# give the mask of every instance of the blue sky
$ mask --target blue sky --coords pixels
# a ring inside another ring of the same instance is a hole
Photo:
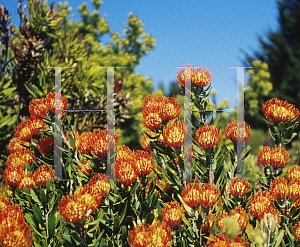
[[[157,89],[159,82],[163,82],[166,90],[170,82],[176,80],[177,71],[176,66],[182,66],[186,64],[192,64],[196,66],[203,66],[211,70],[214,75],[212,82],[213,89],[217,91],[217,101],[227,98],[234,108],[236,99],[236,70],[227,68],[231,66],[242,66],[243,54],[241,50],[249,52],[259,49],[258,35],[265,37],[267,32],[278,28],[277,17],[277,6],[275,0],[232,0],[228,1],[216,0],[205,1],[201,0],[188,0],[184,1],[174,0],[104,0],[99,10],[101,15],[105,13],[112,32],[117,30],[122,36],[130,12],[137,16],[143,21],[145,31],[156,38],[157,42],[153,50],[146,55],[142,60],[136,71],[152,79],[154,88]],[[72,14],[76,14],[79,6],[84,1],[73,0],[68,2],[72,9]],[[18,1],[12,0],[4,5],[10,8],[11,12],[15,12]],[[92,0],[88,0],[88,9],[93,10]],[[13,16],[13,22],[18,24],[18,19]],[[79,14],[75,20],[79,20]]]

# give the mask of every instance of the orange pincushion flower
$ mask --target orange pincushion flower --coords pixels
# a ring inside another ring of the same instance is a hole
[[[218,214],[217,221],[217,225],[221,232],[222,231],[224,234],[225,230],[225,221],[226,217],[229,217],[228,211],[227,213],[224,209],[223,211],[222,211]]]
[[[4,172],[4,177],[3,177],[6,183],[13,186],[18,186],[23,178],[24,176],[24,170],[18,167],[7,167]]]
[[[89,188],[91,194],[96,193],[103,197],[107,196],[109,194],[110,190],[110,183],[109,179],[106,174],[102,173],[98,173],[92,177],[88,184]],[[91,192],[92,191],[94,192]]]
[[[214,184],[210,183],[206,183],[202,185],[200,189],[200,205],[207,208],[215,205],[219,199],[221,195],[219,188],[217,188]]]
[[[186,65],[186,69],[181,68],[178,72],[177,70],[177,82],[179,86],[180,87],[185,85],[185,81],[188,79],[191,79],[191,75],[192,73],[191,66],[193,65],[189,66],[191,65]]]
[[[37,148],[39,152],[43,155],[48,155],[52,153],[54,149],[54,138],[49,136],[44,136],[42,137],[41,137],[37,144]]]
[[[294,122],[299,116],[299,111],[295,106],[291,104],[286,101],[280,100],[276,98],[275,98],[268,100],[263,106],[263,110],[262,108],[263,113],[274,125],[275,121],[283,122],[286,121],[293,119]]]
[[[300,166],[298,165],[294,165],[288,169],[286,174],[288,179],[290,179],[288,180],[296,179],[300,180]]]
[[[159,113],[161,104],[159,96],[157,96],[153,94],[150,94],[145,97],[141,105],[141,109],[144,116],[144,112],[154,112]]]
[[[163,219],[168,225],[175,226],[179,225],[182,221],[182,214],[184,214],[184,210],[182,206],[178,202],[174,201],[170,202],[167,202],[161,211],[161,215]]]
[[[136,157],[136,164],[138,168],[138,175],[139,177],[143,177],[148,175],[153,171],[155,163],[154,162],[153,154],[146,151],[141,150],[137,150],[135,153]]]
[[[210,235],[208,239],[208,247],[249,247],[249,245],[242,236],[238,236],[235,238],[231,240],[224,234],[218,233],[214,235]]]
[[[265,211],[264,212],[263,214],[259,219],[260,222],[263,218],[265,218],[266,216],[267,222],[269,222],[271,217],[273,218],[277,218],[277,224],[280,224],[281,220],[281,215],[279,211],[274,207],[273,206],[271,207]]]
[[[232,121],[227,125],[225,132],[226,130],[226,136],[231,140],[234,142],[244,142],[249,139],[251,132],[250,126],[246,122],[238,121],[238,123],[236,120]],[[241,132],[237,138],[238,130],[237,132],[238,127],[242,132],[244,129],[244,136],[241,135]]]
[[[167,224],[165,221],[158,221],[154,220],[148,229],[150,241],[150,246],[162,247],[166,246],[171,238],[171,229]]]
[[[165,128],[163,130],[163,134],[165,142],[170,146],[175,148],[177,147],[181,147],[183,144],[185,140],[187,134],[185,130],[185,125],[183,122],[179,121],[174,121],[176,122],[169,122]]]
[[[52,167],[47,167],[46,165],[42,165],[39,167],[34,171],[33,178],[35,181],[37,185],[42,186],[46,186],[47,182],[47,180],[53,180],[54,178],[54,171]],[[50,182],[51,184],[51,181]]]
[[[183,189],[182,194],[182,198],[186,204],[190,207],[195,208],[199,206],[201,202],[200,199],[200,189],[201,187],[199,183],[197,182],[193,183],[191,183],[186,185]]]
[[[34,99],[30,102],[29,109],[30,117],[31,119],[40,118],[44,118],[48,113],[48,109],[47,107],[41,99]]]
[[[144,115],[142,119],[142,124],[147,128],[151,130],[154,130],[160,127],[163,121],[159,114],[155,112],[148,112]]]
[[[206,217],[204,218],[203,218],[203,222],[201,228],[201,232],[203,233],[210,232],[213,226],[213,224],[215,220],[215,216],[210,212],[208,214],[208,219],[209,223],[208,225],[206,221]],[[202,212],[202,217],[203,217],[203,213]]]
[[[118,140],[118,137],[115,133],[113,141],[113,134],[111,133],[108,134],[107,129],[104,130],[94,130],[92,134],[92,138],[90,144],[90,152],[94,153],[98,158],[105,156],[109,147],[108,146],[108,138],[110,138],[110,145],[114,141],[114,145],[116,145]]]
[[[161,96],[160,101],[160,114],[163,120],[171,120],[177,118],[180,114],[182,110],[182,107],[180,107],[180,103],[174,96],[172,97]]]
[[[21,141],[16,138],[12,138],[14,139],[11,139],[10,144],[9,142],[8,150],[10,154],[14,153],[18,151],[24,150],[28,150],[29,149],[21,145],[22,144],[28,146],[29,146],[29,142],[27,142]]]
[[[272,149],[271,157],[270,161],[271,165],[272,165],[279,168],[284,167],[289,161],[289,155],[286,150],[282,147],[279,146]]]
[[[300,241],[300,221],[296,223],[294,228],[295,236],[298,241]]]
[[[260,218],[261,218],[265,211],[267,211],[273,204],[273,197],[271,193],[266,191],[258,191],[258,192],[254,194],[252,198],[249,200],[248,205],[249,210],[255,217]]]
[[[33,152],[29,152],[31,151],[28,149],[23,149],[18,152],[13,153],[8,156],[6,163],[7,167],[18,167],[24,170],[26,162],[30,167],[33,164],[34,160],[35,157]]]
[[[286,179],[282,177],[277,177],[270,183],[270,187],[269,189],[273,196],[275,200],[283,199],[287,199],[286,198],[289,192],[288,184]]]
[[[270,165],[271,161],[272,150],[269,146],[265,146],[258,154],[258,158],[261,164],[265,166],[268,165]]]
[[[209,149],[211,148],[220,142],[221,138],[221,131],[218,130],[215,126],[211,125],[204,125],[196,131],[195,136],[196,140],[200,147],[202,147],[205,149]]]
[[[289,183],[288,185],[289,189],[289,196],[292,200],[297,199],[299,199],[300,197],[300,180],[296,179],[292,179]]]
[[[136,158],[134,153],[127,146],[123,145],[118,149],[117,153],[117,157],[115,163],[115,177],[119,180],[121,184],[127,185],[131,184],[137,179],[138,175],[138,168],[136,164]]]
[[[96,200],[91,194],[87,193],[86,188],[84,187],[80,187],[74,194],[70,194],[65,197],[64,195],[59,203],[58,208],[58,209],[60,213],[66,221],[72,224],[79,224],[99,207],[99,200]]]
[[[235,177],[236,178],[232,178],[234,179],[230,181],[230,192],[234,197],[238,197],[241,198],[245,196],[248,191],[249,187],[249,182],[245,180],[240,179],[239,177]]]
[[[149,235],[147,230],[148,230],[146,226],[142,225],[136,225],[130,233],[130,241],[134,247],[144,247],[149,246],[149,244],[150,240],[148,235]]]
[[[202,87],[202,88],[210,84],[213,77],[213,75],[209,70],[204,67],[199,67],[201,68],[193,68],[191,74],[191,79],[193,84],[198,87]]]
[[[249,216],[247,212],[243,208],[239,207],[235,207],[235,209],[232,209],[230,212],[229,216],[236,220],[236,221],[238,225],[240,230],[243,231],[247,226],[249,222]]]
[[[40,129],[45,129],[46,123],[41,119],[28,119],[27,122],[23,122],[18,125],[15,131],[15,135],[19,140],[24,141],[28,141],[32,139],[34,135],[35,136],[39,136],[40,134]]]
[[[0,212],[0,246],[10,247],[21,246],[28,247],[33,244],[34,235],[30,226],[25,224],[25,218],[22,211],[18,205],[14,204],[13,206],[8,206],[7,209]]]
[[[23,191],[23,187],[25,187],[29,190],[32,189],[32,185],[35,185],[36,184],[33,178],[33,173],[31,172],[27,172],[27,173],[23,178],[18,186],[19,189]]]
[[[131,244],[135,247],[146,247],[150,246],[163,247],[167,245],[171,237],[171,230],[169,226],[164,221],[162,222],[154,220],[152,224],[148,227],[143,224],[134,226],[133,230],[130,233],[130,240]]]
[[[47,94],[44,100],[44,103],[49,110],[50,108],[50,110],[54,115],[55,113],[55,105],[56,107],[55,100],[55,92],[51,92]],[[62,96],[61,97],[61,110],[64,110],[67,106],[68,102],[66,97]]]
[[[80,136],[78,141],[78,145],[77,149],[83,154],[88,153],[91,151],[91,143],[93,139],[93,133],[89,132],[83,132]]]

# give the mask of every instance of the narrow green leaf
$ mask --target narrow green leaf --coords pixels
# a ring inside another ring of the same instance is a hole
[[[49,239],[50,239],[54,236],[56,227],[56,217],[54,215],[50,215],[48,218],[48,229]]]
[[[44,221],[41,213],[39,208],[35,205],[33,207],[33,212],[34,214],[36,219],[41,226],[44,226]]]

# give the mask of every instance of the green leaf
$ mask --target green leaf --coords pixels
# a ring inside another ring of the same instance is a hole
[[[50,215],[48,218],[48,232],[50,240],[53,236],[54,236],[56,227],[56,217],[54,215]]]
[[[41,213],[39,208],[35,205],[33,207],[33,212],[35,216],[36,219],[40,225],[44,226],[44,221]]]
[[[41,203],[38,198],[34,190],[30,190],[30,193],[33,200],[40,205]]]
[[[40,195],[43,207],[46,208],[47,204],[47,200],[46,195],[43,187],[42,189],[41,187],[40,191]]]
[[[113,227],[113,231],[116,235],[119,231],[120,229],[120,220],[118,216],[115,216],[114,221]]]
[[[74,150],[76,150],[75,141],[72,135],[70,134],[68,134],[68,137],[70,142],[73,149]]]

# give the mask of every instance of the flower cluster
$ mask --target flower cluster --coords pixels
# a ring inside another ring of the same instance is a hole
[[[214,184],[208,183],[201,185],[197,182],[193,183],[191,183],[184,187],[182,193],[182,197],[185,203],[190,207],[195,208],[199,206],[200,205],[206,208],[208,208],[214,206],[220,198],[221,194],[220,190]]]
[[[250,126],[246,122],[238,121],[238,123],[235,119],[235,121],[231,121],[227,126],[225,130],[226,132],[226,136],[231,140],[236,143],[237,142],[244,142],[249,139],[251,132]],[[238,130],[239,128],[239,132]]]
[[[276,98],[275,98],[268,100],[263,106],[263,107],[262,111],[266,118],[268,118],[271,123],[274,124],[277,122],[282,122],[286,121],[291,120],[295,121],[299,116],[299,111],[295,106],[291,104],[286,101],[280,100]]]
[[[214,125],[204,125],[196,131],[195,136],[196,140],[200,147],[202,147],[205,149],[210,149],[214,146],[220,142],[222,136],[221,131],[217,129]]]
[[[178,202],[174,201],[170,202],[167,202],[161,211],[161,215],[163,219],[168,225],[175,226],[179,225],[182,221],[182,215],[184,214],[184,210],[182,206]]]
[[[179,86],[181,87],[185,85],[186,80],[190,79],[193,84],[197,87],[199,87],[203,88],[210,84],[213,77],[213,75],[209,70],[204,67],[194,67],[191,65],[186,65],[186,68],[184,69],[180,69],[177,73],[177,81]]]
[[[268,146],[266,146],[261,150],[260,151],[258,155],[258,158],[261,164],[265,166],[267,165],[271,165],[275,167],[280,168],[284,167],[289,161],[289,155],[285,149],[283,147],[279,146],[272,149]]]
[[[22,209],[16,204],[12,205],[4,198],[0,197],[0,246],[10,247],[21,246],[28,247],[33,244],[34,235],[32,231],[31,227],[25,224],[25,218]]]
[[[180,114],[182,110],[180,103],[174,96],[172,97],[161,96],[161,97],[151,94],[147,96],[146,96],[143,101],[141,107],[142,113],[143,115],[142,122],[145,127],[151,130],[153,130],[157,129],[162,125],[164,121],[168,121],[177,118]]]
[[[136,225],[130,233],[130,240],[131,244],[135,247],[149,247],[153,246],[162,247],[166,246],[171,238],[171,230],[170,228],[165,221],[162,221],[162,222],[154,220],[152,224],[147,226],[146,226],[142,224],[140,225]]]

